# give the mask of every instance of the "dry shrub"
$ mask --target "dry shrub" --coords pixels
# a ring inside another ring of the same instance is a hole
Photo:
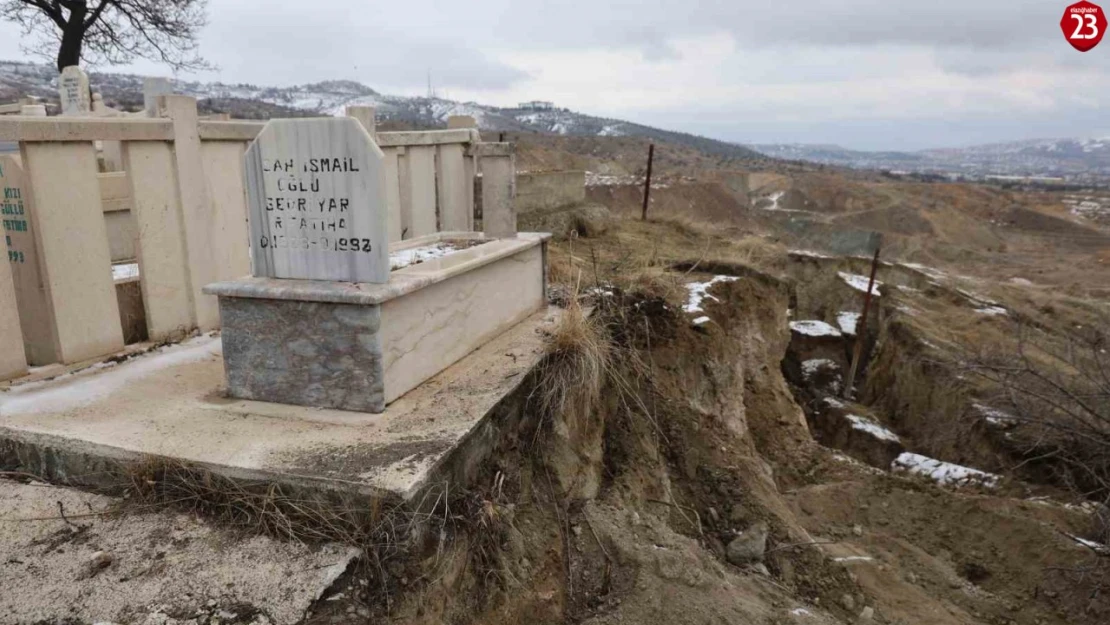
[[[716,235],[720,232],[720,228],[710,223],[693,219],[694,218],[679,214],[662,214],[650,216],[648,220],[650,223],[661,224],[665,224],[682,235],[691,238],[703,238]]]
[[[123,467],[128,503],[148,507],[170,506],[213,519],[224,525],[278,538],[309,542],[341,542],[353,545],[362,545],[377,541],[395,546],[401,543],[413,519],[398,518],[399,506],[385,504],[380,497],[370,498],[318,489],[300,490],[275,482],[255,482],[236,480],[213,473],[201,467],[169,458],[151,457],[141,462]]]
[[[511,523],[500,489],[450,490],[446,484],[428,490],[420,500],[406,504],[352,491],[335,491],[319,487],[301,488],[277,482],[231,479],[201,467],[169,458],[151,457],[144,461],[121,467],[119,476],[126,489],[120,512],[174,509],[202,516],[222,525],[249,533],[312,544],[336,542],[359,548],[358,575],[374,581],[371,602],[376,615],[388,615],[398,597],[446,574],[448,569],[459,565],[450,554],[464,554],[464,569],[472,567],[481,581],[475,592],[485,593],[491,585],[504,582],[497,558]]]
[[[743,264],[765,271],[778,270],[784,269],[788,258],[788,250],[784,245],[769,240],[763,236],[751,235],[734,241],[727,252],[728,259]]]
[[[600,315],[588,315],[575,295],[571,300],[547,341],[547,356],[544,360],[537,392],[539,396],[539,406],[543,415],[583,420],[593,413],[612,366],[613,349]]]
[[[993,392],[988,398],[992,405],[1009,413],[1003,420],[1014,428],[1006,437],[1018,447],[1027,462],[1047,468],[1050,479],[1070,488],[1079,496],[1110,503],[1110,361],[1105,352],[1110,339],[1097,329],[1077,329],[1061,344],[1051,340],[1051,336],[1017,322],[1013,330],[1016,341],[1011,349],[999,348],[973,355],[965,361],[964,371],[988,383]]]

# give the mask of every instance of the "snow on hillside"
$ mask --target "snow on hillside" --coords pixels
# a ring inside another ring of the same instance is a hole
[[[882,169],[894,172],[937,173],[958,176],[980,177],[995,176],[1018,182],[1025,178],[1038,179],[1062,177],[1071,181],[1110,176],[1110,137],[1080,139],[1039,139],[956,148],[935,149],[912,152],[873,152],[852,150],[833,145],[801,144],[771,144],[750,146],[757,151],[772,157],[865,169]]]
[[[207,111],[226,112],[235,117],[264,118],[274,116],[342,114],[347,106],[358,105],[375,106],[380,120],[403,122],[418,127],[442,127],[451,115],[468,115],[474,117],[480,129],[516,132],[535,132],[583,136],[634,136],[680,144],[726,158],[759,159],[759,155],[743,146],[688,134],[663,130],[620,120],[596,117],[560,108],[541,110],[496,107],[435,97],[413,97],[384,95],[356,81],[335,80],[285,87],[193,81],[173,79],[174,92],[197,98]],[[0,60],[0,102],[10,102],[24,96],[33,96],[57,102],[57,73],[51,65]],[[108,105],[130,110],[142,107],[142,75],[91,72],[89,77],[93,89],[100,92]]]

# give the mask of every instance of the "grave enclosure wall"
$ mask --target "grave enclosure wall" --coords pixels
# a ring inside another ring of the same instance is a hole
[[[19,142],[19,158],[0,161],[6,193],[19,195],[4,218],[8,267],[0,278],[0,354],[25,353],[31,364],[76,363],[119,352],[124,346],[111,262],[135,258],[150,341],[174,338],[195,329],[210,330],[220,325],[216,298],[200,291],[207,284],[250,274],[244,153],[264,124],[256,122],[199,120],[194,99],[184,96],[159,96],[153,117],[0,117],[0,140]],[[391,243],[443,231],[474,230],[473,184],[479,139],[476,129],[413,132],[373,133],[373,111],[351,109],[348,114],[364,123],[384,154],[388,239]],[[118,142],[121,172],[99,172],[97,145]],[[0,381],[22,374],[27,362],[0,361]],[[508,178],[502,186],[511,190],[511,149],[489,152],[508,165]],[[489,168],[504,178],[505,165]],[[511,199],[496,211],[511,212]]]

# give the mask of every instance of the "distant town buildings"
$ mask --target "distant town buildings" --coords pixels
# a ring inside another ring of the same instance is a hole
[[[550,101],[530,101],[528,102],[523,102],[519,104],[518,108],[523,110],[542,111],[554,110],[554,103]]]

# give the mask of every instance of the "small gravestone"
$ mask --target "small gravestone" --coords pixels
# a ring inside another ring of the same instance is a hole
[[[146,77],[143,81],[143,86],[144,110],[150,118],[158,116],[157,107],[158,96],[173,95],[173,88],[171,83],[168,79],[161,77]]]
[[[389,271],[383,154],[360,123],[353,118],[271,119],[248,148],[245,156],[253,275],[259,277],[381,283],[388,282]]]
[[[62,71],[58,81],[60,101],[61,115],[76,116],[88,115],[91,111],[92,107],[88,76],[79,66],[74,65],[65,67]]]
[[[472,116],[466,115],[450,115],[447,120],[447,129],[460,129],[477,128],[478,126],[476,119]]]

